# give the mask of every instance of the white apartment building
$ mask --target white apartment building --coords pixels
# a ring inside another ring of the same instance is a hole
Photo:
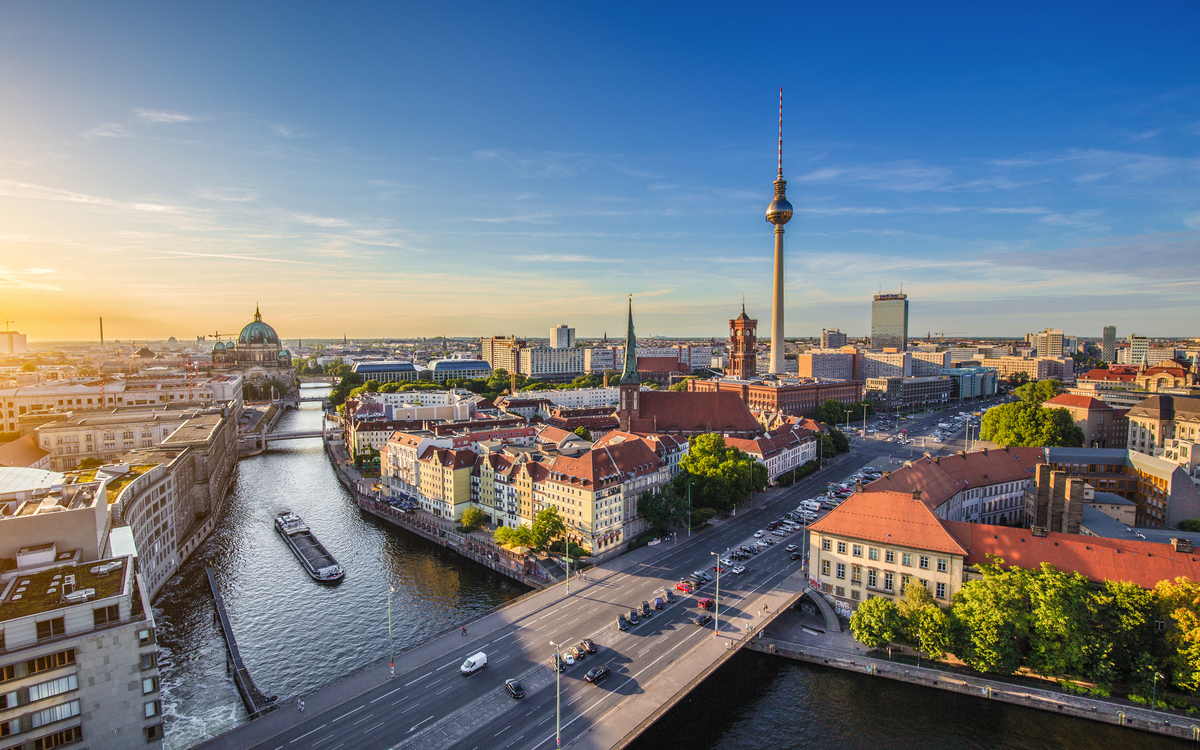
[[[124,411],[80,416],[39,426],[35,431],[37,443],[44,450],[50,453],[51,470],[66,471],[76,468],[84,459],[114,460],[125,454],[138,448],[151,448],[166,440],[175,430],[198,413],[195,409],[173,409],[165,407],[151,411]]]
[[[865,351],[861,353],[862,359],[860,376],[863,380],[870,378],[909,377],[913,376],[913,361],[912,352],[887,352]]]
[[[547,347],[523,348],[519,353],[519,367],[518,372],[531,378],[560,378],[575,377],[584,374],[584,349],[559,349]]]
[[[602,388],[571,389],[567,390],[544,390],[524,391],[519,394],[520,400],[547,400],[555,406],[563,408],[591,408],[614,407],[618,406],[619,392],[616,387]]]
[[[428,447],[452,448],[453,444],[453,437],[436,438],[431,433],[421,432],[394,432],[381,449],[380,467],[381,473],[388,487],[390,497],[394,499],[415,499],[420,495],[419,458]]]
[[[930,351],[912,351],[912,376],[917,377],[936,376],[942,374],[942,370],[952,367],[950,353],[946,351],[942,352]]]
[[[601,373],[605,371],[615,371],[617,360],[615,356],[615,350],[610,347],[595,347],[584,349],[584,368],[586,373]]]
[[[564,324],[550,329],[550,347],[556,349],[567,349],[575,347],[575,329]]]
[[[1064,337],[1062,329],[1045,329],[1044,331],[1034,334],[1030,337],[1030,342],[1036,350],[1038,357],[1048,357],[1059,358],[1064,356]]]

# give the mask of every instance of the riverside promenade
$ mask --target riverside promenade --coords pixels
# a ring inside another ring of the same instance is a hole
[[[855,641],[849,631],[831,632],[820,616],[793,608],[770,623],[747,647],[751,650],[801,661],[979,697],[1032,708],[1200,742],[1200,716],[1149,709],[1121,699],[1088,697],[1048,688],[1044,689],[1021,683],[992,679],[869,656],[866,649]]]

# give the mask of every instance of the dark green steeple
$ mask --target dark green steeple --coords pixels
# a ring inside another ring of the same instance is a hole
[[[629,299],[628,326],[625,347],[625,355],[624,368],[618,384],[623,385],[640,385],[640,379],[636,367],[637,362],[636,347],[636,340],[632,315],[632,294]]]

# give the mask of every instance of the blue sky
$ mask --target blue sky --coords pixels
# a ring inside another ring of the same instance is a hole
[[[769,328],[772,234],[763,218],[774,180],[777,90],[785,88],[785,174],[796,215],[787,228],[787,335],[817,335],[823,326],[867,334],[870,296],[880,287],[910,293],[912,333],[940,330],[1013,336],[1050,326],[1089,336],[1111,323],[1125,334],[1199,335],[1200,249],[1200,7],[1194,3],[1026,5],[965,9],[960,4],[782,5],[771,19],[759,8],[718,4],[551,4],[35,3],[0,4],[0,312],[36,340],[92,338],[101,314],[110,338],[156,338],[238,330],[258,303],[283,337],[538,334],[563,321],[588,337],[622,330],[625,295],[633,292],[639,334],[723,337],[745,294],[748,311]]]

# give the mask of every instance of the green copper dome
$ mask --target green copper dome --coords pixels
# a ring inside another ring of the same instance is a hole
[[[280,340],[274,329],[269,325],[263,322],[257,306],[253,321],[245,326],[240,333],[238,340],[238,345],[280,345]]]

